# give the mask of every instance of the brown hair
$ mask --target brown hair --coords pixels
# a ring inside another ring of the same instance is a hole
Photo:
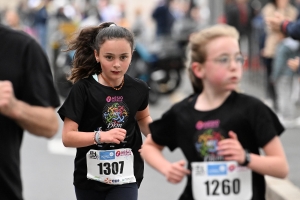
[[[128,30],[126,28],[115,25],[116,26],[111,26],[114,22],[106,22],[101,24],[98,26],[94,26],[85,28],[81,30],[77,37],[70,41],[68,45],[68,49],[66,51],[74,50],[75,52],[73,59],[71,75],[67,79],[74,83],[81,79],[85,78],[93,74],[97,74],[101,73],[101,68],[99,64],[96,60],[94,54],[94,50],[99,51],[103,43],[108,40],[118,38],[122,38],[126,39],[129,43],[133,52],[134,46],[134,41],[133,34]]]
[[[223,24],[217,24],[210,27],[208,27],[192,34],[189,40],[189,42],[187,50],[187,61],[186,65],[187,65],[189,76],[193,89],[195,93],[199,93],[202,92],[203,88],[202,80],[196,77],[191,69],[191,66],[192,62],[197,62],[202,64],[206,62],[207,54],[206,47],[208,43],[217,38],[225,36],[236,38],[238,41],[239,39],[239,34],[237,30],[233,27],[229,25]]]

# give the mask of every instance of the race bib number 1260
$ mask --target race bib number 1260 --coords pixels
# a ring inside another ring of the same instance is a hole
[[[252,181],[251,170],[246,167],[239,166],[237,162],[233,161],[225,162],[191,162],[192,170],[192,187],[193,195],[195,200],[247,200],[251,199],[252,195]]]

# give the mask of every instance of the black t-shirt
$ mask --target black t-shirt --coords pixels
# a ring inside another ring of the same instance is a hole
[[[199,111],[194,108],[198,94],[193,95],[176,104],[163,115],[161,119],[155,121],[149,125],[153,139],[158,145],[166,146],[172,151],[179,146],[189,163],[188,167],[191,169],[190,162],[201,161],[218,160],[218,157],[214,155],[214,152],[209,152],[209,149],[204,149],[199,142],[205,135],[214,134],[215,137],[224,138],[228,138],[228,131],[232,130],[236,133],[239,141],[244,148],[255,154],[259,154],[259,148],[263,147],[277,135],[280,135],[284,130],[277,117],[270,109],[259,100],[253,97],[243,94],[232,92],[231,94],[220,107],[209,111]],[[252,200],[261,200],[265,198],[265,183],[264,176],[252,171],[253,195]],[[180,199],[183,200],[189,200],[193,199],[191,187],[191,176],[188,176],[187,185]]]
[[[146,83],[138,79],[133,79],[125,73],[124,84],[121,90],[115,90],[112,88],[100,84],[91,76],[85,79],[79,81],[73,85],[71,92],[58,112],[63,121],[65,117],[69,118],[78,124],[78,130],[84,132],[92,132],[99,129],[100,126],[103,131],[107,131],[114,128],[122,128],[127,130],[126,139],[125,138],[126,143],[116,144],[93,145],[76,149],[77,151],[75,160],[74,183],[75,186],[82,189],[92,189],[100,191],[104,191],[114,186],[87,179],[86,153],[91,149],[100,150],[106,150],[124,148],[131,148],[134,155],[134,174],[139,185],[143,179],[144,163],[138,151],[141,147],[142,143],[142,138],[140,130],[135,117],[136,113],[145,109],[148,105],[148,100],[149,88]]]
[[[29,37],[26,33],[14,31],[4,26],[0,25],[0,80],[8,80],[12,82],[15,95],[17,99],[27,102],[29,104],[39,106],[47,106],[58,107],[60,104],[56,91],[53,84],[53,78],[47,58],[43,51],[33,38]],[[0,167],[0,198],[4,200],[22,200],[22,188],[20,172],[20,147],[22,142],[23,130],[15,121],[0,114],[0,130],[1,134],[0,147],[0,158],[1,162]]]

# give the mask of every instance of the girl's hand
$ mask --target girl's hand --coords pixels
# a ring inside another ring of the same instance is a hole
[[[227,161],[236,161],[240,164],[244,163],[245,159],[245,152],[243,148],[238,140],[237,136],[233,131],[229,131],[229,136],[230,138],[222,140],[218,143],[218,154],[225,157],[223,158]]]
[[[299,57],[295,57],[297,58],[289,59],[288,58],[287,64],[289,68],[293,71],[297,71],[299,67],[300,62]]]
[[[183,160],[180,161],[172,163],[170,163],[170,165],[166,167],[164,172],[163,173],[167,179],[170,183],[177,183],[181,182],[184,177],[188,174],[190,174],[190,170],[186,169],[185,166],[185,161]]]
[[[108,131],[101,131],[100,135],[100,142],[103,143],[113,143],[120,144],[126,137],[126,130],[121,128],[115,128]]]

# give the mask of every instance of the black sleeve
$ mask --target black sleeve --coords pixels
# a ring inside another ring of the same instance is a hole
[[[178,147],[176,138],[176,131],[175,133],[176,127],[176,116],[174,112],[173,112],[171,108],[170,110],[163,114],[162,118],[155,121],[150,124],[149,125],[149,126],[153,141],[159,145],[163,146],[167,146],[172,152],[176,147]]]
[[[298,21],[292,22],[291,22],[287,25],[286,30],[286,34],[296,40],[300,40],[300,19],[296,20]]]
[[[250,106],[248,111],[250,120],[251,127],[254,127],[255,136],[256,138],[257,144],[259,147],[263,147],[276,136],[280,136],[283,132],[284,128],[280,122],[276,114],[267,106],[263,103],[258,100],[257,101],[251,108]]]
[[[25,69],[23,78],[24,90],[21,99],[27,102],[32,105],[43,106],[50,106],[55,108],[60,105],[59,97],[54,86],[53,78],[50,66],[46,55],[40,46],[33,39],[28,41],[24,55],[21,58]]]
[[[58,111],[58,113],[62,120],[66,117],[72,120],[78,124],[79,124],[83,115],[86,99],[85,88],[83,84],[82,85],[80,81],[76,83],[75,83],[72,88],[68,96]]]
[[[140,80],[139,80],[142,84],[142,88],[141,95],[145,97],[144,98],[143,102],[142,102],[140,107],[139,107],[138,111],[142,111],[143,110],[147,107],[149,103],[148,104],[149,98],[149,92],[150,88],[144,81]]]

